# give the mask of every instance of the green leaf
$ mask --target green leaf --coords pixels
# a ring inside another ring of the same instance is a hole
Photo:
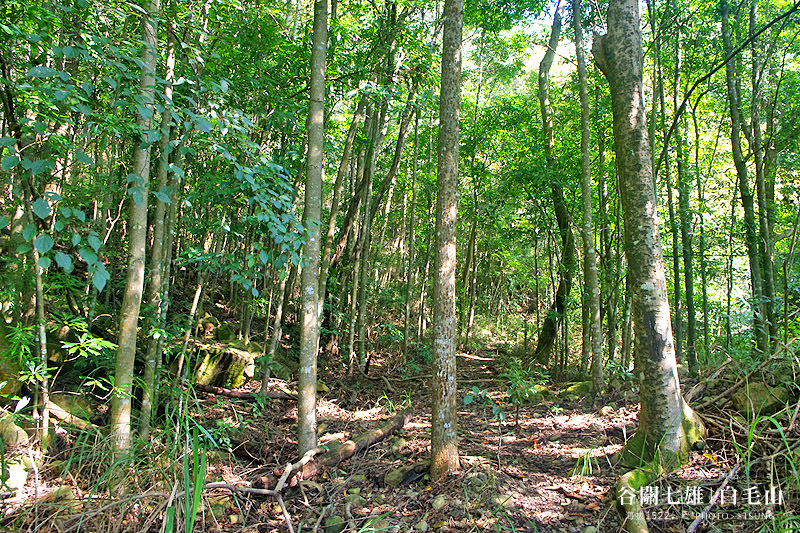
[[[39,198],[34,201],[32,207],[33,211],[40,219],[44,219],[48,217],[51,213],[50,206],[44,198]]]
[[[195,125],[198,130],[204,133],[210,133],[213,127],[210,121],[204,117],[198,116],[195,121]]]
[[[92,281],[93,285],[97,288],[98,292],[102,292],[102,291],[110,277],[110,275],[102,263],[97,263],[96,268],[94,272],[92,277]]]
[[[40,254],[44,254],[51,250],[54,245],[54,241],[52,237],[47,234],[42,234],[34,241],[34,245],[36,249]]]
[[[145,200],[145,188],[141,186],[136,186],[128,188],[128,192],[137,206],[141,205]]]
[[[64,228],[66,224],[65,223],[62,219],[58,219],[55,224],[54,228],[56,232],[61,232]]]
[[[154,196],[160,201],[167,204],[171,204],[172,201],[169,194],[169,187],[163,187],[158,191],[154,192]]]
[[[34,224],[27,224],[23,229],[22,233],[23,237],[26,241],[30,241],[34,236],[37,232],[36,227]]]
[[[81,241],[81,237],[79,234],[75,233],[76,234],[73,234],[71,241],[73,246],[77,246],[80,242]]]
[[[5,137],[0,137],[0,146],[9,147],[9,146],[13,146],[16,144],[16,140],[14,137],[10,137],[4,136]]]
[[[80,257],[89,265],[93,265],[97,263],[97,254],[91,250],[86,248],[80,248],[79,253]]]
[[[81,222],[85,222],[86,218],[86,217],[85,213],[81,210],[75,209],[73,209],[73,216],[74,216],[80,220]]]
[[[470,394],[465,395],[465,396],[463,401],[464,405],[468,405],[472,403],[474,401],[474,397]]]
[[[45,78],[54,76],[58,71],[52,68],[41,65],[32,68],[28,71],[27,76],[35,78]]]
[[[138,104],[137,103],[136,107],[139,113],[142,118],[147,119],[151,118],[153,114],[153,110],[145,106]]]
[[[13,168],[20,163],[20,159],[16,154],[11,156],[7,156],[3,157],[2,162],[0,164],[0,168],[5,171],[9,170]]]
[[[25,243],[21,244],[17,247],[16,252],[21,255],[23,254],[27,254],[32,248],[30,244],[31,243]]]
[[[81,84],[82,88],[87,95],[87,96],[91,97],[92,93],[94,92],[94,88],[93,84],[87,81],[86,81]]]
[[[94,162],[93,158],[88,155],[80,150],[76,150],[75,154],[75,158],[79,161],[90,166],[94,166]]]
[[[71,256],[68,255],[62,252],[57,252],[55,256],[55,260],[58,266],[65,271],[65,273],[69,274],[73,271],[74,267]]]
[[[0,229],[4,229],[9,224],[10,220],[10,219],[4,216],[0,216]]]
[[[95,252],[98,252],[100,247],[102,246],[102,242],[98,237],[98,236],[93,233],[88,236],[88,241],[89,245],[93,248]]]
[[[42,269],[48,269],[51,265],[51,259],[48,257],[39,257],[38,264]]]

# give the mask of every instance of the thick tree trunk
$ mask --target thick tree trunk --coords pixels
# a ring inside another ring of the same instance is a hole
[[[298,444],[300,456],[316,447],[317,440],[316,405],[316,380],[320,325],[319,301],[320,293],[320,274],[322,190],[322,179],[324,156],[324,115],[328,4],[326,0],[316,0],[314,4],[309,115],[308,126],[308,147],[303,224],[309,234],[303,248],[304,265],[301,276],[301,291],[302,311],[299,355],[300,363],[298,385]]]
[[[580,0],[572,0],[573,21],[580,92],[581,116],[581,174],[582,212],[582,226],[584,250],[584,275],[589,316],[589,326],[591,333],[591,376],[595,393],[600,393],[603,388],[603,355],[602,351],[603,341],[600,312],[600,295],[597,256],[594,240],[591,164],[589,147],[590,137],[589,121],[590,115],[587,79],[581,22]]]
[[[460,99],[463,8],[463,0],[445,0],[443,17],[444,21],[440,100],[440,124],[438,146],[438,186],[437,191],[434,320],[434,372],[432,392],[431,449],[431,480],[440,482],[451,471],[459,468],[457,432],[456,343],[456,293],[455,289],[459,135],[459,109]]]
[[[118,346],[114,376],[115,392],[112,401],[110,424],[113,448],[120,451],[130,448],[132,387],[140,308],[144,286],[150,166],[150,147],[135,149],[132,173],[135,177],[128,192],[130,196],[129,257],[126,286],[120,311]],[[142,105],[149,109],[149,113],[139,114],[138,122],[141,132],[150,129],[154,102],[155,72],[158,54],[157,23],[159,15],[159,0],[150,0],[143,5],[142,38],[144,45],[142,57],[140,100]]]
[[[636,370],[639,375],[641,408],[636,436],[625,446],[626,458],[633,458],[640,463],[658,456],[669,465],[687,458],[689,448],[702,431],[702,424],[682,398],[672,336],[664,261],[661,247],[644,99],[643,70],[643,55],[641,42],[639,4],[637,0],[611,0],[608,11],[608,34],[595,40],[593,52],[598,65],[608,79],[611,89],[615,141],[625,228],[625,247],[629,268],[629,290],[632,296],[632,312],[635,335]]]

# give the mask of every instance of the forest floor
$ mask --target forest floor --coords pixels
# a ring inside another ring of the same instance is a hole
[[[506,401],[505,411],[499,411],[507,387],[499,377],[501,362],[490,353],[458,354],[460,470],[441,483],[431,484],[426,476],[412,482],[409,474],[398,487],[386,479],[394,472],[403,473],[416,464],[423,464],[430,452],[430,412],[429,378],[392,379],[392,391],[386,389],[387,370],[373,364],[373,380],[345,376],[331,385],[331,391],[319,395],[320,443],[344,439],[375,427],[409,402],[414,408],[413,420],[393,435],[324,473],[321,477],[285,491],[285,503],[296,531],[337,531],[322,526],[334,516],[345,520],[352,531],[547,531],[577,533],[619,530],[619,517],[612,507],[613,487],[619,475],[608,459],[634,431],[638,407],[635,401],[595,407],[590,401],[549,401],[521,407],[517,413]],[[213,406],[203,410],[207,425],[235,425],[235,419],[248,420],[232,444],[233,455],[210,462],[207,481],[222,480],[232,484],[270,474],[295,458],[296,405],[290,400],[273,400],[264,412],[254,413],[252,403],[211,396],[204,401]],[[288,531],[281,509],[272,498],[239,500],[220,494],[216,501],[228,507],[220,517],[205,516],[205,530],[259,532]],[[480,394],[466,406],[462,400],[475,386]]]
[[[635,431],[639,397],[631,393],[612,392],[597,402],[568,395],[552,384],[544,397],[515,409],[508,396],[508,355],[494,347],[475,352],[458,354],[459,450],[461,467],[443,482],[431,483],[425,471],[430,453],[430,369],[420,364],[416,374],[402,376],[396,356],[372,361],[370,376],[344,374],[322,386],[318,403],[319,441],[322,446],[345,441],[383,425],[398,413],[413,407],[413,415],[401,429],[353,456],[281,491],[282,500],[262,493],[273,488],[287,464],[296,461],[297,402],[291,399],[256,400],[199,392],[187,415],[202,429],[190,454],[185,454],[181,436],[159,429],[120,485],[121,491],[108,490],[108,462],[82,433],[61,432],[61,444],[54,444],[53,458],[27,482],[24,495],[0,501],[0,531],[56,531],[66,533],[84,531],[164,533],[169,514],[177,508],[177,524],[187,516],[181,495],[193,493],[201,456],[206,462],[206,488],[198,493],[196,530],[220,533],[316,532],[327,533],[385,531],[446,533],[464,531],[598,533],[622,531],[613,498],[615,485],[625,469],[613,466],[613,455]],[[692,452],[692,462],[671,478],[686,487],[704,475],[709,487],[729,473],[736,454],[724,450],[720,429],[707,438],[716,451]],[[686,531],[686,522],[678,515],[649,524],[653,533]],[[270,384],[272,392],[287,391],[292,385],[274,378]],[[750,522],[722,530],[751,531],[756,522]],[[239,392],[257,392],[261,382],[250,381]],[[719,412],[719,429],[733,416]],[[234,493],[218,485],[245,488]]]

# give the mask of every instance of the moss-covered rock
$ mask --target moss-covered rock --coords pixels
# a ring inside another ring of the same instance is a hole
[[[578,382],[570,384],[559,396],[563,399],[570,400],[582,398],[592,393],[593,387],[593,383],[590,381],[585,381],[583,382]]]
[[[762,382],[752,382],[746,387],[740,389],[733,395],[731,399],[734,409],[740,413],[749,416],[755,413],[766,414],[770,414],[774,413],[783,407],[788,399],[788,392],[785,386],[781,385],[772,387]]]

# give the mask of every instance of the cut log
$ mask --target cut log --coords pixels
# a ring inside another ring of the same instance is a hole
[[[233,398],[253,400],[261,394],[240,391],[219,387],[197,383],[193,386],[196,390],[216,395],[220,395]],[[273,399],[279,399],[296,400],[297,398],[296,394],[294,394],[278,391],[265,391],[261,396],[267,397]]]
[[[410,408],[399,413],[377,428],[365,432],[346,442],[336,445],[332,443],[326,448],[318,448],[315,454],[309,454],[305,457],[291,464],[291,468],[287,474],[286,470],[280,468],[275,471],[275,476],[283,476],[275,490],[280,492],[286,480],[290,480],[289,485],[297,485],[298,478],[310,479],[317,475],[325,467],[330,467],[338,464],[374,444],[379,442],[403,427],[413,418],[413,409]]]

